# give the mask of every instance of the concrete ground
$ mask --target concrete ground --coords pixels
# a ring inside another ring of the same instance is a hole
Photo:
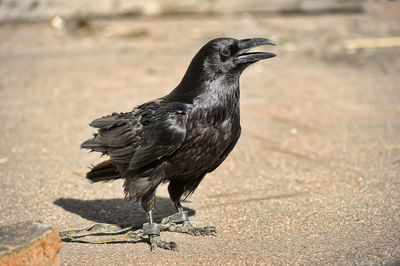
[[[125,19],[110,21],[95,21],[75,30],[71,25],[66,34],[45,24],[0,25],[0,40],[0,224],[6,224],[21,221],[40,220],[60,231],[85,227],[94,223],[141,224],[146,218],[139,205],[126,202],[123,198],[121,181],[103,184],[90,184],[84,177],[89,165],[102,160],[98,156],[79,149],[79,145],[95,131],[87,125],[91,120],[114,111],[130,111],[133,106],[168,93],[180,80],[192,57],[206,41],[218,36],[247,37],[269,37],[280,45],[264,49],[277,53],[278,57],[260,62],[248,69],[241,77],[242,136],[234,151],[216,171],[208,175],[194,194],[183,205],[189,209],[193,223],[200,226],[216,225],[218,237],[198,237],[173,233],[162,233],[162,239],[177,242],[180,252],[157,249],[150,253],[148,243],[99,245],[64,242],[60,254],[62,265],[203,264],[400,264],[400,64],[400,48],[351,49],[350,40],[359,38],[400,36],[399,2],[386,2],[362,14],[298,16],[242,15],[222,17],[169,17],[150,19]],[[164,185],[158,191],[157,218],[174,213]]]

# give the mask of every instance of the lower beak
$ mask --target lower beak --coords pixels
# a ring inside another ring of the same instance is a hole
[[[268,39],[262,38],[254,38],[250,39],[247,39],[239,40],[238,46],[239,50],[237,54],[236,55],[234,60],[236,64],[248,64],[256,62],[265,59],[275,57],[276,55],[272,53],[264,52],[257,52],[245,53],[249,50],[255,47],[261,46],[264,45],[271,45],[275,46],[276,44],[272,41]]]

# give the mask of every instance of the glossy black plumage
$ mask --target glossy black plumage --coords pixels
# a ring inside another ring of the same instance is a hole
[[[125,178],[124,188],[126,195],[132,199],[140,201],[147,212],[154,208],[155,192],[158,185],[164,182],[170,182],[168,190],[174,203],[179,203],[181,196],[193,193],[205,175],[218,167],[233,149],[240,135],[239,77],[243,70],[249,65],[259,60],[274,57],[269,53],[245,53],[252,47],[273,43],[267,39],[251,39],[239,40],[228,38],[219,38],[211,41],[204,45],[192,60],[180,84],[169,94],[156,100],[148,102],[135,108],[130,112],[110,115],[94,120],[90,125],[98,130],[94,137],[83,143],[81,147],[108,155],[111,159],[94,167],[86,176],[94,182]]]

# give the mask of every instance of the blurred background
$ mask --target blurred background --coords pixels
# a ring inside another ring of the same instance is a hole
[[[78,148],[94,131],[87,124],[95,118],[114,112],[130,111],[134,106],[169,93],[180,81],[191,59],[204,43],[216,37],[232,37],[236,38],[263,37],[274,40],[278,47],[259,47],[279,56],[252,65],[241,77],[242,136],[236,148],[222,166],[206,177],[196,192],[184,205],[196,213],[191,219],[198,225],[215,224],[219,234],[217,238],[198,238],[167,233],[162,237],[178,243],[180,254],[157,250],[150,254],[146,243],[105,245],[63,243],[60,255],[62,265],[170,264],[230,263],[303,264],[397,264],[400,260],[400,62],[400,2],[395,0],[251,0],[245,1],[199,0],[181,1],[159,0],[140,1],[130,0],[0,0],[0,224],[39,219],[57,230],[85,227],[96,222],[124,224],[142,223],[145,217],[140,206],[123,201],[122,181],[104,184],[89,184],[85,178],[86,167],[103,159]],[[163,186],[158,192],[157,218],[171,214],[174,209]]]

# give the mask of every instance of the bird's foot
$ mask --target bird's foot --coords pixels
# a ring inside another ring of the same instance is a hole
[[[168,231],[172,232],[185,233],[196,236],[204,236],[209,235],[216,236],[217,232],[215,227],[213,226],[207,226],[202,228],[198,228],[194,226],[188,221],[184,221],[183,223],[179,224],[172,223],[168,224],[163,224],[162,226],[162,230]]]
[[[176,232],[181,233],[185,233],[197,236],[201,235],[205,236],[206,235],[211,235],[216,236],[216,228],[213,226],[207,226],[203,228],[198,228],[192,225],[189,221],[188,216],[188,212],[186,211],[182,211],[169,216],[164,218],[161,223],[161,230],[164,231]]]
[[[143,225],[143,232],[144,234],[149,236],[150,246],[151,244],[151,250],[155,250],[153,249],[157,247],[163,248],[169,250],[173,250],[177,251],[178,249],[177,244],[174,242],[170,242],[162,241],[160,238],[160,225],[156,223],[153,223],[149,224],[147,223]]]
[[[153,250],[157,247],[165,249],[170,250],[178,251],[178,247],[176,243],[172,241],[171,242],[163,241],[161,240],[159,235],[149,235],[150,244],[151,246],[151,250]]]

